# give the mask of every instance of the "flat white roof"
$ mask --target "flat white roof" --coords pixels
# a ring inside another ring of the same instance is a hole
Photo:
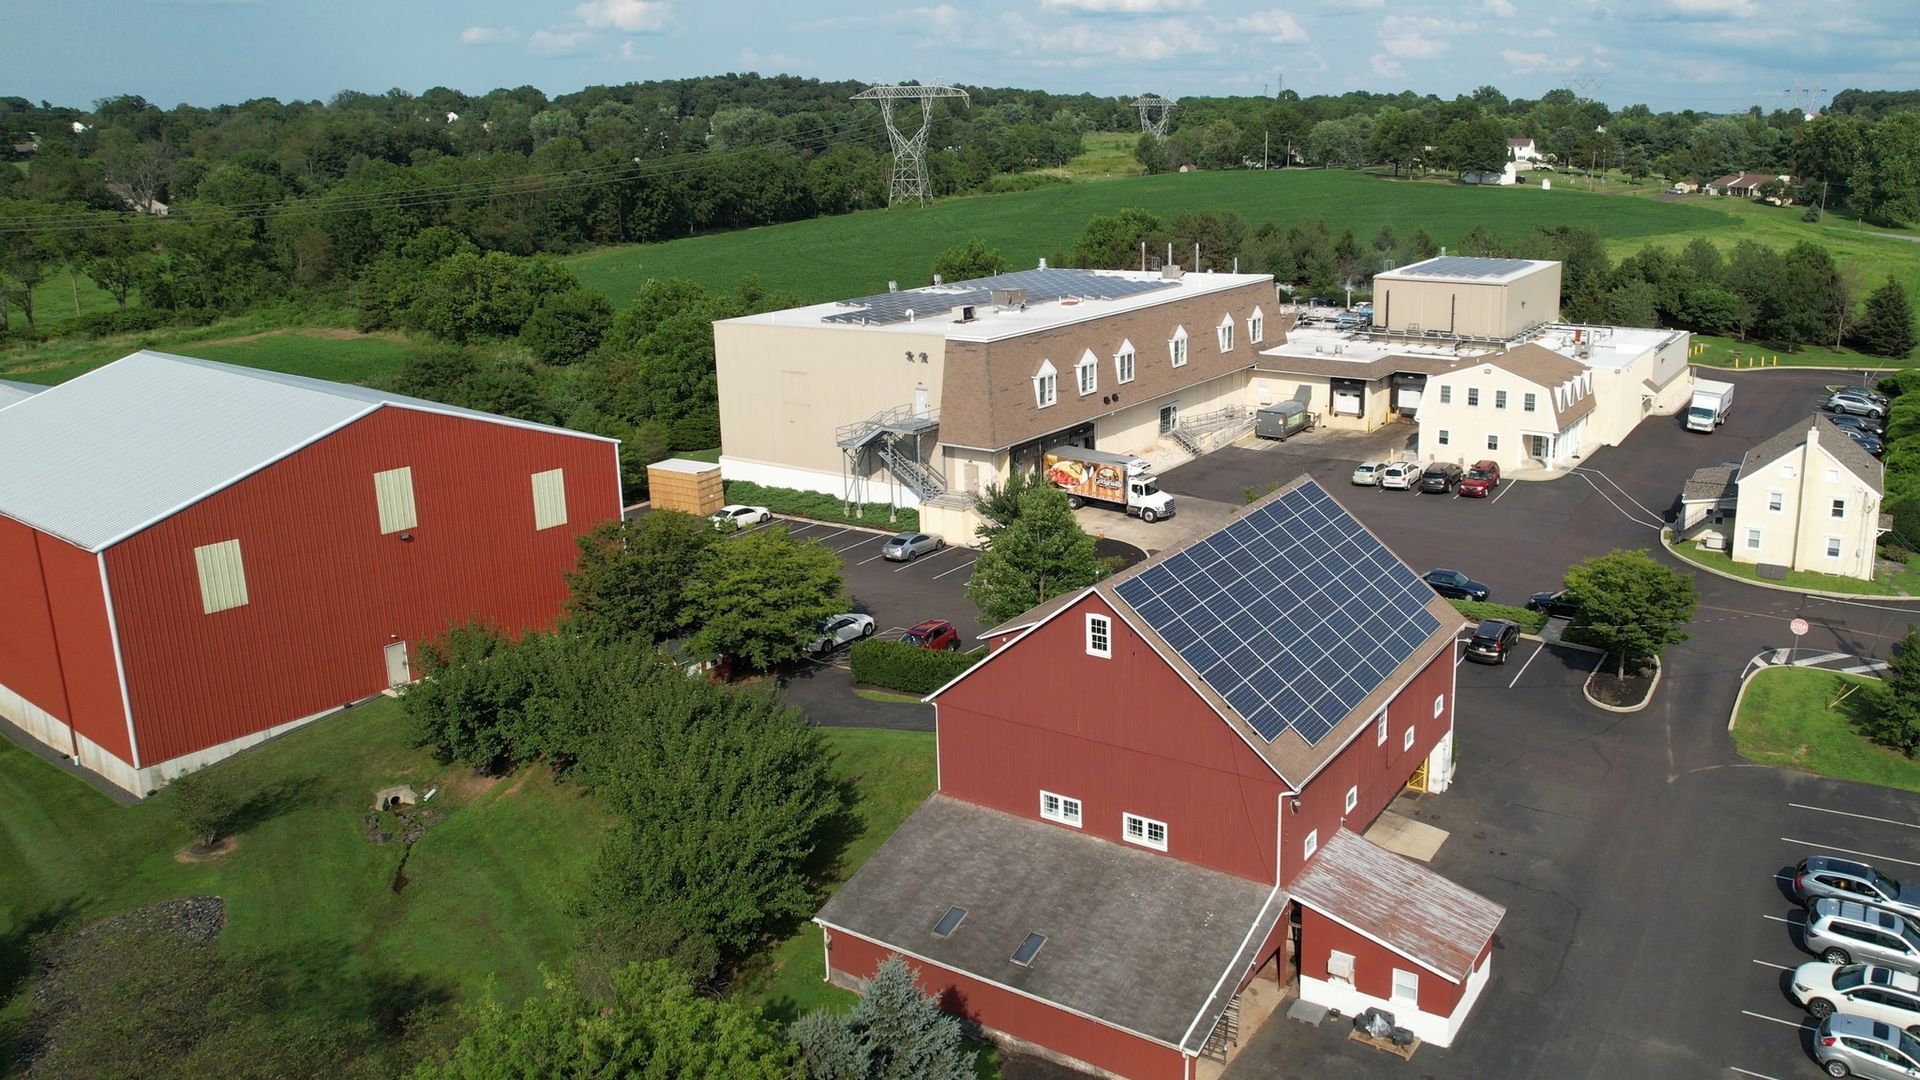
[[[1177,278],[1163,278],[1159,272],[1050,269],[1038,271],[1061,296],[1041,299],[1031,290],[1025,307],[998,307],[980,298],[982,289],[1019,288],[1033,271],[907,290],[849,301],[834,301],[724,320],[728,323],[938,336],[957,341],[984,342],[1009,338],[1258,283],[1272,284],[1271,275],[1204,272],[1188,272]],[[966,323],[958,322],[957,307],[973,304],[976,318]],[[869,303],[876,305],[872,321],[858,321]],[[1198,335],[1204,326],[1187,327],[1189,335]]]
[[[721,469],[718,464],[679,458],[668,458],[648,464],[649,469],[691,474],[701,474]]]
[[[1556,265],[1554,261],[1501,258],[1489,258],[1443,255],[1374,275],[1376,280],[1442,281],[1470,284],[1497,284],[1511,282]]]
[[[1295,326],[1283,344],[1262,350],[1261,355],[1369,364],[1390,356],[1471,358],[1504,351],[1520,344],[1536,344],[1595,369],[1621,369],[1665,342],[1680,331],[1650,328],[1552,325],[1504,344],[1463,343],[1457,348],[1446,339],[1374,337],[1362,332],[1337,330],[1328,325]],[[1589,355],[1581,357],[1576,336],[1589,347]]]

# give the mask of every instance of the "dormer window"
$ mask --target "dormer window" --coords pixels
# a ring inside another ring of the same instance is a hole
[[[1091,350],[1086,350],[1076,366],[1076,380],[1079,395],[1084,396],[1094,393],[1098,387],[1097,369],[1098,369],[1097,359]]]
[[[1123,384],[1133,382],[1135,375],[1136,363],[1134,347],[1129,340],[1124,340],[1115,356],[1116,374],[1116,383]]]
[[[1183,367],[1187,362],[1187,352],[1188,336],[1183,326],[1177,327],[1173,337],[1169,342],[1171,365],[1175,367]]]
[[[1224,353],[1232,351],[1234,346],[1235,323],[1230,314],[1224,316],[1216,328],[1219,350]]]
[[[1264,341],[1264,316],[1262,310],[1256,307],[1248,319],[1248,339],[1250,343],[1258,344]]]
[[[1033,379],[1036,408],[1045,408],[1054,405],[1057,400],[1057,372],[1050,361],[1044,361]]]

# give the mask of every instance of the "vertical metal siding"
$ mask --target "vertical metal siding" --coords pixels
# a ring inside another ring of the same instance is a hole
[[[617,459],[602,442],[410,410],[382,409],[107,551],[133,713],[145,763],[153,764],[377,693],[387,686],[383,649],[393,641],[424,642],[455,623],[479,617],[514,632],[553,625],[565,596],[563,573],[575,563],[577,534],[619,515]],[[229,539],[239,539],[247,552],[249,603],[207,616],[201,608],[193,548]],[[374,473],[410,467],[419,521],[409,542],[381,532],[377,500],[368,497]],[[561,468],[580,479],[566,495],[566,527],[536,531],[528,477]]]
[[[36,534],[30,527],[0,515],[0,682],[48,713],[70,722],[65,686],[59,675],[60,663]]]
[[[1264,883],[1273,883],[1275,808],[1283,786],[1272,770],[1122,619],[1112,618],[1112,658],[1089,657],[1084,646],[1085,614],[1113,612],[1098,596],[1089,596],[992,660],[989,668],[949,689],[939,700],[940,790],[958,798],[1038,820],[1040,789],[1082,800],[1085,833],[1121,843],[1123,813],[1133,813],[1168,824],[1168,856]]]
[[[1178,1051],[1098,1023],[942,967],[909,959],[923,991],[937,996],[946,1011],[1133,1080],[1175,1080],[1185,1075],[1185,1058]],[[891,953],[887,948],[843,931],[828,931],[827,954],[829,969],[860,979],[869,979]]]
[[[97,557],[57,538],[38,533],[36,547],[45,575],[59,661],[73,715],[69,722],[83,736],[127,762],[134,761],[127,730]]]

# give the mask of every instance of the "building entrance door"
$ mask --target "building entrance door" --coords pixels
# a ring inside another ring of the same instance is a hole
[[[1526,435],[1528,457],[1538,461],[1545,462],[1548,456],[1550,439],[1542,435]]]
[[[1163,435],[1169,434],[1177,428],[1179,407],[1178,403],[1174,403],[1162,407],[1159,411],[1159,433]]]
[[[385,645],[385,662],[389,687],[403,685],[411,682],[410,665],[407,649],[407,643],[402,640]]]
[[[917,418],[926,419],[929,412],[929,392],[925,387],[915,388],[914,394],[913,415]]]

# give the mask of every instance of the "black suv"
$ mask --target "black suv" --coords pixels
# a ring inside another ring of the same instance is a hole
[[[1562,617],[1573,618],[1579,614],[1579,602],[1577,597],[1568,590],[1562,589],[1557,591],[1545,591],[1534,593],[1525,604],[1528,609],[1545,613],[1550,618]]]
[[[1488,586],[1458,571],[1444,568],[1437,568],[1426,573],[1422,578],[1440,595],[1445,598],[1478,601],[1486,601],[1490,593]]]
[[[1420,490],[1425,493],[1448,493],[1455,489],[1463,477],[1463,470],[1459,465],[1445,462],[1436,462],[1426,467],[1421,476]]]
[[[1511,621],[1491,618],[1481,621],[1468,643],[1465,652],[1466,658],[1489,664],[1504,664],[1518,641],[1519,626]]]

